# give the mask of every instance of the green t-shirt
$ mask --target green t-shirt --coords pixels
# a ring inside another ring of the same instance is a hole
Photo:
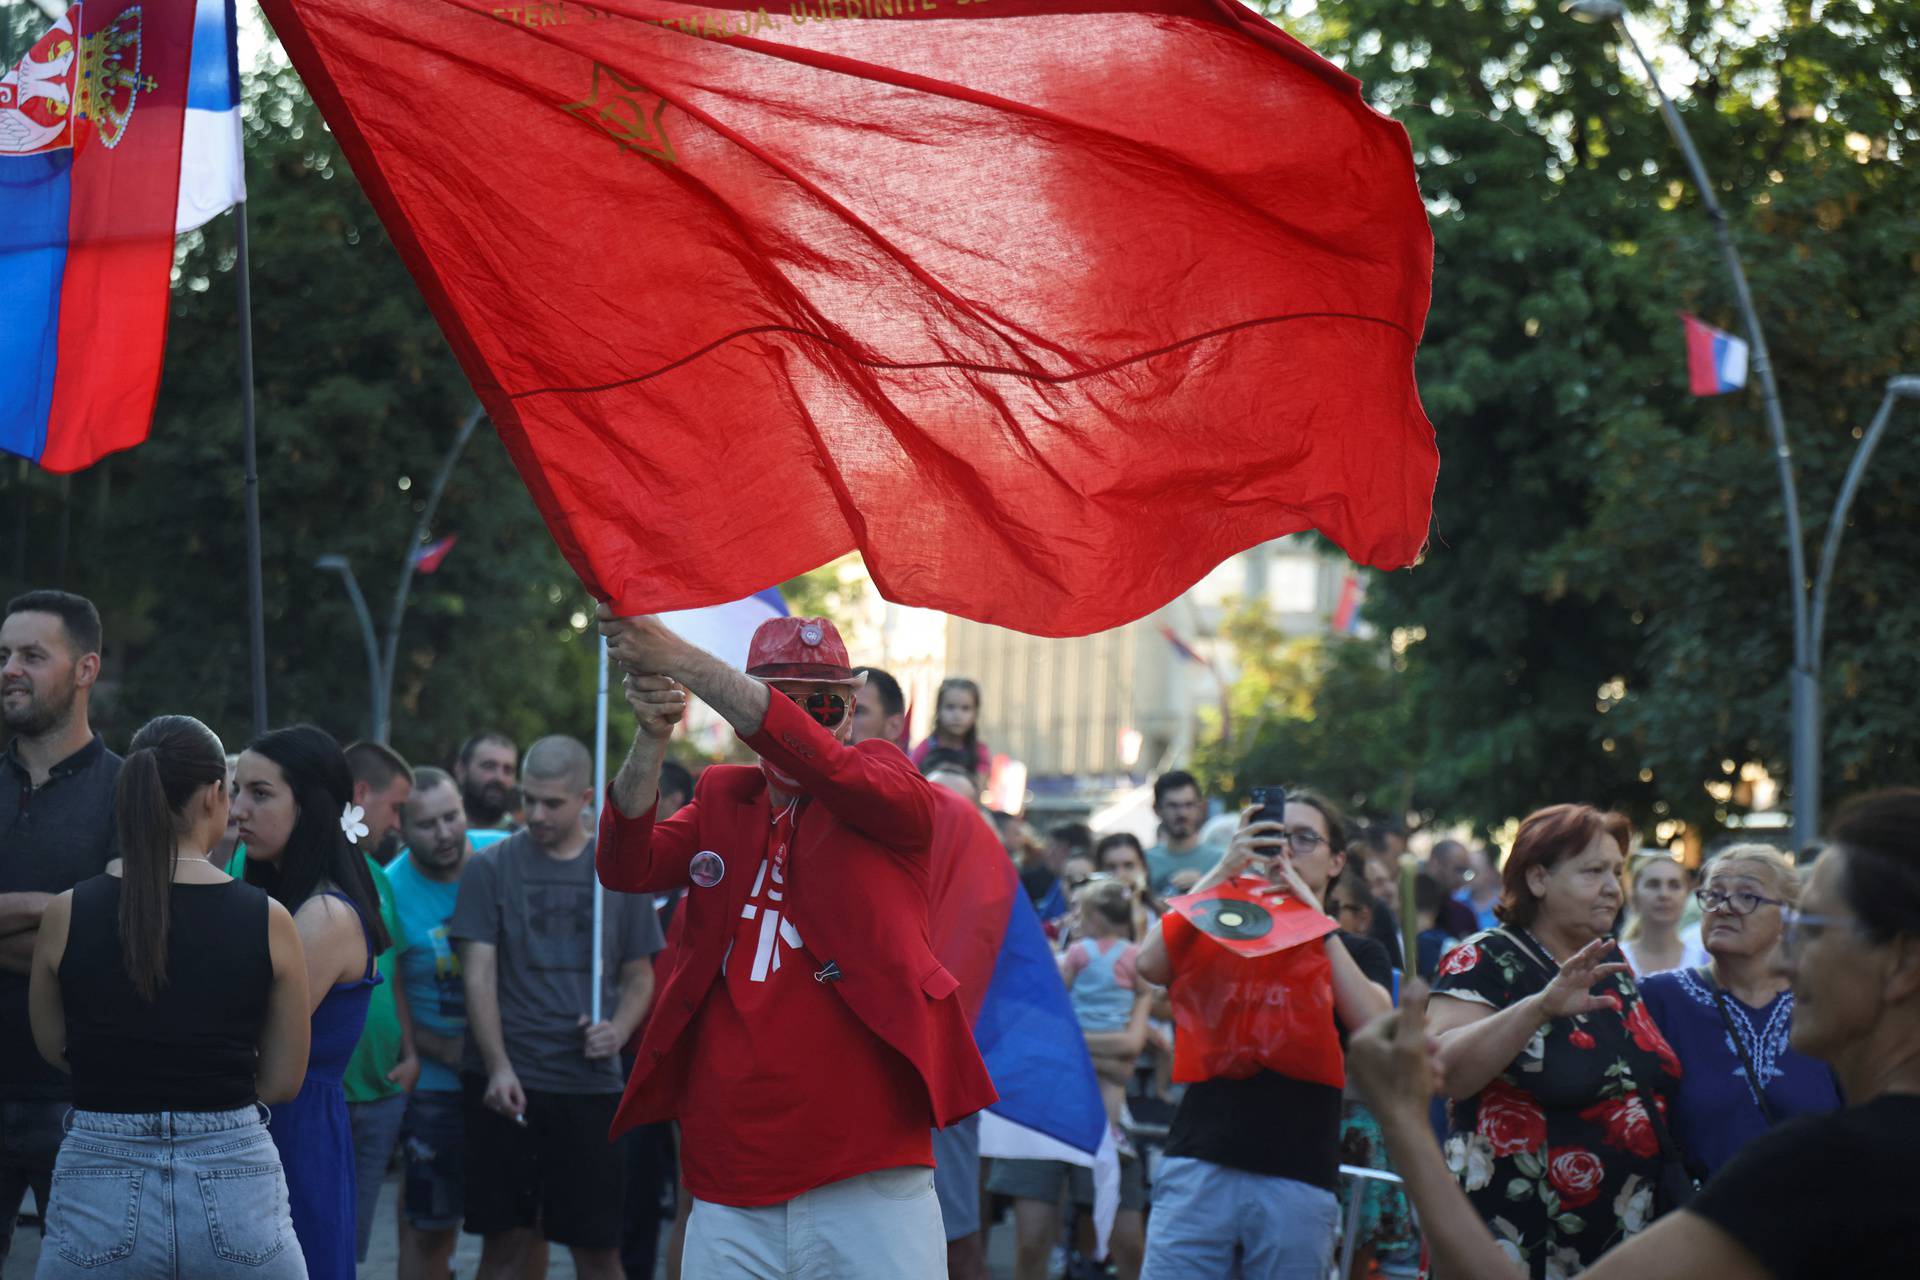
[[[382,920],[392,941],[388,949],[382,952],[375,963],[383,981],[372,989],[363,1033],[343,1074],[343,1090],[348,1103],[376,1101],[403,1093],[400,1087],[385,1077],[401,1056],[402,1036],[394,1000],[394,959],[406,945],[405,932],[394,907],[390,885],[382,866],[363,853],[379,899]],[[245,848],[237,847],[226,869],[234,878],[244,878]]]

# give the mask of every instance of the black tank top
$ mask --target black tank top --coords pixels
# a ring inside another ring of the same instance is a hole
[[[75,887],[68,940],[59,968],[76,1109],[126,1113],[229,1110],[250,1105],[256,1098],[257,1047],[266,1016],[273,975],[268,933],[268,896],[260,889],[237,880],[215,885],[174,883],[170,888],[168,982],[150,1003],[138,994],[125,970],[118,930],[121,878],[102,874]]]

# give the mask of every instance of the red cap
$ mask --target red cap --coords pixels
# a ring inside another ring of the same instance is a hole
[[[826,618],[776,617],[763,622],[756,630],[750,645],[746,674],[764,679],[807,681],[830,683],[854,683],[861,677],[850,665],[848,652],[834,625]]]

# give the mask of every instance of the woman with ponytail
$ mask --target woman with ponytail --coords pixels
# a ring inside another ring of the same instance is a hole
[[[162,716],[136,733],[117,782],[116,819],[120,858],[47,906],[29,976],[31,1020],[36,1047],[49,1062],[73,1075],[74,1105],[57,1161],[37,1277],[47,1280],[137,1271],[142,1276],[298,1278],[308,1274],[292,1222],[280,1155],[263,1121],[263,1106],[294,1098],[305,1072],[308,1044],[307,968],[292,915],[259,889],[236,881],[206,860],[226,827],[229,804],[224,752],[215,734],[190,716]]]
[[[354,845],[369,832],[352,800],[351,770],[339,744],[321,728],[301,725],[270,732],[251,743],[238,762],[233,810],[247,859],[245,876],[292,913],[306,957],[311,1046],[305,1081],[291,1104],[275,1110],[270,1127],[285,1164],[294,1224],[312,1280],[352,1280],[355,1274],[356,1216],[355,1165],[342,1076],[363,1029],[372,988],[381,980],[373,961],[389,945],[367,863]]]

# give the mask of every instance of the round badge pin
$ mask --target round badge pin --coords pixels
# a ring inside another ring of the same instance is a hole
[[[715,852],[709,850],[697,853],[690,863],[689,874],[692,881],[697,887],[710,888],[716,886],[723,878],[726,870],[724,860]]]
[[[822,629],[817,625],[807,624],[800,630],[800,637],[803,643],[809,646],[815,646],[819,645],[823,637]]]

